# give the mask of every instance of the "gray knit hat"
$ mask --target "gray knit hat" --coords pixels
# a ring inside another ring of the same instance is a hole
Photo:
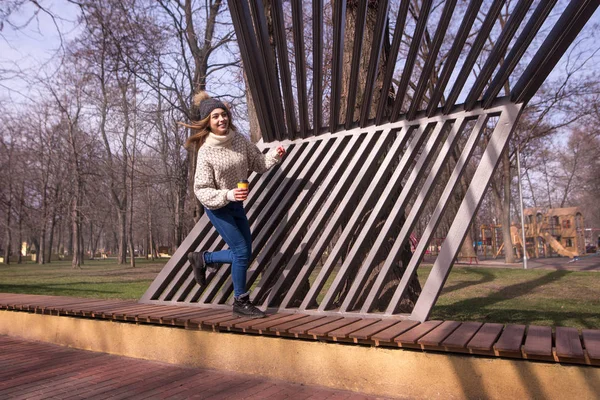
[[[209,98],[200,102],[199,106],[200,120],[203,120],[208,117],[213,110],[220,108],[226,111],[229,116],[229,110],[225,104],[219,100],[211,98]]]

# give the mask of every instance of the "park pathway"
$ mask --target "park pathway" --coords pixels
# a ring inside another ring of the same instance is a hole
[[[378,398],[356,393],[303,385],[246,375],[206,369],[185,367],[159,362],[142,360],[69,348],[57,345],[24,340],[0,335],[0,399],[139,399],[186,399],[190,398],[209,399],[344,399],[353,400]]]

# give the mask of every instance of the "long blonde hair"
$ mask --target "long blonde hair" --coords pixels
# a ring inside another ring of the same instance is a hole
[[[201,120],[197,119],[193,119],[194,117],[199,118],[200,114],[199,111],[201,102],[210,98],[209,94],[204,91],[200,91],[193,96],[192,119],[191,123],[187,124],[182,122],[178,122],[179,125],[192,129],[192,134],[187,139],[184,147],[189,150],[194,146],[195,150],[198,151],[205,141],[210,131],[210,115]],[[229,122],[228,126],[230,130],[237,131],[237,128],[233,124],[231,112],[227,103],[224,104],[229,108],[225,110],[227,113],[229,118]]]

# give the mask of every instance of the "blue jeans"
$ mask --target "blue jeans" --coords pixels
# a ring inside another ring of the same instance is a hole
[[[205,209],[206,213],[214,227],[228,245],[230,249],[205,253],[204,259],[207,264],[214,263],[231,263],[231,273],[234,290],[234,296],[238,297],[246,292],[246,273],[250,259],[252,250],[252,241],[249,223],[243,207],[243,203],[239,202],[230,202],[229,204],[221,208],[214,210]]]

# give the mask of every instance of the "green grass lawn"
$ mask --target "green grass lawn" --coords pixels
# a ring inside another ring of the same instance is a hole
[[[114,259],[105,259],[103,260],[86,260],[81,269],[72,269],[71,262],[55,261],[49,264],[41,265],[29,262],[22,264],[0,264],[0,292],[97,298],[112,299],[139,299],[146,290],[167,261],[167,259],[159,259],[154,261],[142,259],[136,259],[136,267],[132,268],[128,265],[118,265]]]
[[[581,328],[600,328],[600,272],[589,272],[554,270],[528,270],[501,268],[474,268],[473,267],[454,267],[432,312],[430,319],[510,323],[535,325],[566,326]],[[430,269],[425,267],[420,277],[422,284]]]
[[[582,328],[600,328],[600,273],[550,270],[530,270],[457,266],[452,271],[430,318],[434,319],[562,326]],[[54,262],[45,266],[31,263],[5,265],[0,263],[0,292],[115,299],[139,299],[168,260],[153,261],[138,259],[136,268],[117,265],[114,260],[102,260],[86,261],[81,270],[72,269],[69,262]],[[423,267],[419,269],[419,279],[423,284],[431,268]]]

